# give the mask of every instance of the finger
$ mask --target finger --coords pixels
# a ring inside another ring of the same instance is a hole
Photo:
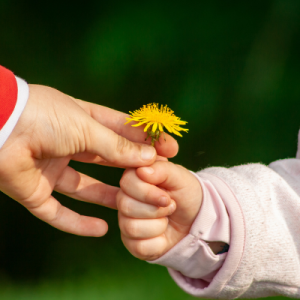
[[[29,210],[32,214],[54,227],[60,230],[73,234],[83,236],[91,236],[98,237],[102,236],[107,232],[108,228],[107,223],[103,220],[97,218],[79,215],[79,214],[63,206],[51,195],[47,200],[37,207],[33,208],[29,208]]]
[[[157,206],[166,207],[171,203],[170,197],[167,192],[151,184],[145,182],[140,179],[136,174],[135,169],[127,169],[124,173],[120,181],[120,186],[124,193],[133,198],[137,200],[148,204]]]
[[[166,133],[163,133],[159,138],[158,142],[155,142],[155,148],[157,152],[159,155],[164,157],[171,158],[177,155],[179,148],[178,143],[173,137]],[[147,141],[150,145],[151,141],[152,140],[148,139]],[[131,128],[135,129],[138,127],[132,127],[131,125]],[[130,134],[133,135],[134,135],[134,133]],[[126,124],[129,125],[131,124]],[[124,128],[123,131],[125,130]]]
[[[84,174],[78,172],[71,167],[67,166],[62,173],[55,186],[53,189],[72,198],[86,202],[97,204],[111,208],[116,209],[116,203],[115,199],[119,188],[105,184],[99,181]]]
[[[91,117],[104,126],[112,130],[119,135],[120,135],[133,142],[142,143],[146,143],[150,145],[151,141],[150,139],[145,141],[147,135],[144,131],[144,127],[133,127],[129,124],[124,125],[126,122],[126,117],[129,117],[129,115],[103,106],[81,100],[72,98],[75,102],[83,108]],[[155,143],[155,147],[159,155],[166,157],[173,157],[177,154],[178,150],[178,144],[176,140],[171,136],[169,134],[165,133],[166,142],[163,136],[160,137],[159,142]]]
[[[128,238],[125,235],[121,234],[121,238],[125,246],[129,251],[132,255],[142,260],[144,260],[151,261],[156,259],[163,255],[166,251],[165,250],[167,247],[167,242],[163,235],[150,239],[137,240]]]
[[[158,155],[157,154],[156,161],[168,161],[168,158]]]
[[[170,196],[176,203],[176,210],[170,217],[174,222],[179,224],[183,227],[188,228],[192,223],[200,210],[203,194],[201,186],[197,178],[189,171],[181,166],[169,162],[157,161],[150,167],[144,167],[136,169],[136,174],[143,182],[155,185],[167,191]]]
[[[92,153],[86,152],[79,152],[81,153],[77,153],[73,155],[72,154],[71,160],[87,163],[90,163],[102,165],[107,163],[103,158],[98,155]]]
[[[86,163],[91,163],[106,166],[122,168],[122,166],[114,165],[113,164],[108,162],[99,156],[88,152],[81,152],[79,153],[73,154],[71,158],[72,160]],[[157,161],[167,161],[169,160],[165,157],[164,157],[157,155],[156,160]]]
[[[123,235],[129,238],[136,239],[146,239],[156,237],[164,233],[167,227],[168,223],[168,218],[164,217],[165,218],[153,219],[139,219],[129,218],[124,216],[119,213],[119,223],[120,229]]]
[[[173,213],[176,209],[176,205],[174,201],[167,207],[159,207],[143,203],[132,198],[127,195],[121,190],[117,194],[116,200],[118,209],[121,214],[128,217],[139,219],[153,219],[165,217]]]
[[[98,155],[87,152],[81,152],[73,155],[72,154],[71,160],[87,163],[91,163],[104,166],[107,166],[120,168],[124,168],[124,166],[117,165],[109,162],[104,159]],[[165,161],[167,159],[160,159],[161,157],[160,158],[156,160],[163,160]]]
[[[156,152],[154,147],[140,143],[134,143],[121,136],[87,116],[86,118],[81,118],[80,122],[81,122],[80,126],[83,128],[85,140],[85,151],[95,154],[99,156],[111,164],[124,167],[135,167],[148,165],[153,163],[156,158]]]
[[[151,184],[157,185],[167,190],[178,190],[184,188],[188,185],[191,185],[191,181],[198,185],[199,183],[195,176],[182,166],[174,164],[170,162],[160,161],[156,161],[152,166],[148,167],[141,167],[136,170],[136,173],[139,178],[144,181]]]

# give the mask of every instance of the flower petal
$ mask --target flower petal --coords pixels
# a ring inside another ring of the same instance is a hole
[[[158,124],[157,122],[154,122],[152,129],[152,132],[155,132],[157,128]]]
[[[137,127],[142,125],[146,123],[146,121],[142,121],[144,122],[140,122],[136,124],[132,125],[132,127]]]
[[[173,133],[181,137],[183,136],[179,133],[179,132],[174,129],[173,128]]]
[[[171,126],[168,126],[165,122],[164,125],[171,134],[173,131]]]
[[[184,125],[188,122],[182,120],[174,114],[174,112],[166,105],[160,105],[157,103],[150,103],[133,112],[130,111],[130,118],[126,118],[127,122],[125,124],[135,121],[136,123],[131,126],[136,127],[143,125],[145,125],[144,129],[145,133],[152,126],[151,131],[154,133],[158,131],[163,132],[165,126],[166,130],[179,136],[181,136],[180,131],[188,132],[188,129],[180,127],[180,125]]]
[[[129,123],[134,120],[130,118],[126,118],[127,122],[125,123],[124,124],[124,125]]]
[[[153,123],[154,122],[149,122],[145,128],[144,127],[144,131],[145,133],[148,129]]]

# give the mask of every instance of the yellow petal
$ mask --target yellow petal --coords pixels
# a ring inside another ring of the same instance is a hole
[[[171,127],[166,124],[164,124],[164,125],[171,134],[173,131]]]
[[[152,103],[145,105],[141,108],[132,112],[130,110],[130,118],[126,118],[127,122],[125,124],[135,121],[135,123],[131,126],[137,127],[145,124],[144,131],[150,130],[154,133],[157,131],[163,132],[165,127],[168,132],[173,133],[181,137],[180,131],[188,132],[188,129],[179,127],[182,125],[184,125],[188,122],[182,120],[174,114],[174,112],[166,105],[164,106],[157,103]]]
[[[152,129],[152,132],[155,132],[157,128],[158,125],[157,122],[154,122]]]
[[[183,136],[177,131],[173,128],[173,133],[181,137]]]
[[[153,123],[154,122],[149,122],[145,128],[144,127],[144,131],[145,133],[148,129],[150,125],[151,126]]]
[[[130,118],[126,118],[127,120],[126,124],[125,122],[124,125],[129,123],[134,120]]]
[[[183,131],[187,132],[189,130],[185,128],[181,128],[180,126],[174,125],[173,128],[174,129],[178,131]]]
[[[143,122],[142,122],[132,125],[132,127],[137,127],[142,125],[146,123],[145,121]]]

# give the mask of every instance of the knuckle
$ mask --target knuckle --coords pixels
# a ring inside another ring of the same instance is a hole
[[[128,177],[125,173],[120,180],[120,186],[123,191],[126,187],[128,182]]]
[[[149,250],[147,246],[145,245],[144,241],[137,241],[135,244],[135,250],[134,248],[135,256],[138,257],[140,259],[147,259],[152,255],[149,255]]]
[[[161,168],[165,168],[166,165],[172,164],[172,162],[159,160],[160,161],[156,161],[154,164],[155,167],[159,169]]]
[[[156,215],[153,217],[157,218],[161,218],[165,217],[169,215],[169,208],[167,207],[158,207],[153,214]]]
[[[117,162],[121,159],[119,158],[124,158],[125,155],[130,151],[132,147],[132,143],[125,138],[119,135],[118,135],[116,139],[116,148],[115,155],[112,159],[112,161],[116,163]]]
[[[183,166],[176,164],[174,164],[174,166],[182,171],[185,171],[186,170]]]
[[[123,232],[124,230],[125,235],[132,237],[138,237],[139,233],[139,229],[137,225],[136,220],[132,219],[128,219],[125,223],[123,227]]]
[[[118,209],[120,213],[126,216],[130,216],[131,215],[130,212],[130,206],[127,200],[123,197],[118,201]]]
[[[123,194],[122,190],[119,190],[119,191],[116,196],[116,204],[118,211],[121,204],[123,196]]]
[[[152,204],[153,204],[154,200],[153,198],[154,198],[153,188],[152,190],[151,186],[148,186],[147,191],[146,189],[144,196],[145,194],[144,199],[145,203]]]
[[[142,260],[146,260],[148,257],[146,253],[146,249],[144,245],[142,245],[143,243],[143,241],[137,240],[128,239],[127,237],[122,234],[121,235],[121,239],[125,246],[131,254],[137,258]]]
[[[120,185],[121,189],[126,190],[126,189],[131,181],[131,177],[132,171],[129,169],[127,169],[123,174],[123,175],[120,181]]]

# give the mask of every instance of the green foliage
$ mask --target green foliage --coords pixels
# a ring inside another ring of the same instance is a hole
[[[71,300],[87,299],[92,300],[96,299],[115,300],[138,300],[143,299],[148,300],[163,300],[167,299],[178,300],[189,300],[195,298],[186,294],[172,281],[165,268],[157,266],[153,266],[143,262],[138,262],[134,264],[123,263],[113,270],[94,269],[93,271],[78,278],[71,277],[64,277],[62,280],[52,279],[41,280],[37,283],[25,283],[14,285],[7,283],[0,285],[0,297],[4,300],[46,300],[50,299]],[[140,275],[143,271],[143,276]]]

